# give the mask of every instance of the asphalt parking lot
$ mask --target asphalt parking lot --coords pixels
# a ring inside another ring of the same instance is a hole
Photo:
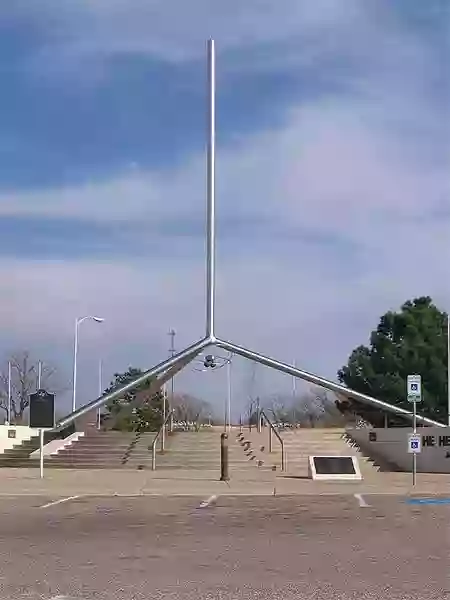
[[[106,497],[48,498],[28,496],[0,498],[0,596],[1,600],[38,599],[117,600],[152,599],[219,600],[223,599],[250,600],[357,600],[441,600],[450,598],[449,558],[450,532],[449,526],[450,504],[410,505],[398,496],[329,496],[266,497],[222,497],[209,499],[189,497]]]

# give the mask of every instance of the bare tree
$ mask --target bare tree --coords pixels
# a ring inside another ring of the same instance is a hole
[[[315,427],[319,426],[326,427],[340,426],[344,423],[342,417],[335,405],[334,398],[330,397],[329,393],[324,389],[317,387],[312,387],[308,392],[297,399],[294,403],[294,412],[299,423],[304,426]]]
[[[294,397],[292,395],[284,394],[275,395],[264,400],[264,406],[267,412],[272,414],[274,421],[278,423],[297,425],[304,427],[316,427],[321,426],[325,427],[342,426],[345,421],[335,405],[334,398],[331,398],[326,391],[321,388],[313,387],[308,392]]]
[[[15,423],[20,423],[29,405],[29,396],[37,390],[38,384],[38,368],[39,361],[33,360],[28,351],[22,351],[11,356],[0,373],[0,407],[7,416],[8,408],[8,362],[11,362],[11,421]],[[58,384],[56,374],[56,368],[42,361],[41,378],[41,387],[54,394],[62,393],[68,388]]]
[[[174,417],[176,421],[186,423],[186,425],[192,424],[197,431],[202,424],[208,420],[211,413],[211,408],[209,403],[189,394],[175,394],[175,395],[172,401],[172,407],[174,411]]]

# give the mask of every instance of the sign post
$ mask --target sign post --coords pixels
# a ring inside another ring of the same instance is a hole
[[[40,478],[42,479],[44,476],[44,429],[40,427],[39,431],[40,445]]]
[[[49,393],[43,389],[39,389],[36,393],[30,395],[29,412],[29,426],[32,428],[37,428],[39,431],[39,442],[40,452],[39,456],[40,460],[40,477],[43,478],[44,474],[44,429],[53,429],[55,421],[54,395]]]
[[[412,471],[412,481],[414,487],[416,483],[417,463],[417,454],[421,452],[421,438],[417,434],[417,412],[416,408],[417,402],[422,402],[422,384],[420,375],[407,375],[407,397],[408,401],[413,403],[413,434],[408,436],[408,452],[412,453],[413,462]]]

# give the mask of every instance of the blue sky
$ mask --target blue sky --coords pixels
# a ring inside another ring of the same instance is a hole
[[[366,341],[380,314],[416,294],[430,294],[447,310],[450,304],[448,279],[449,195],[449,74],[450,5],[444,0],[340,0],[230,1],[214,9],[203,0],[154,2],[115,0],[38,0],[32,4],[20,0],[0,9],[0,133],[0,255],[4,276],[0,284],[4,303],[2,355],[24,348],[59,364],[61,376],[70,381],[71,343],[74,317],[87,313],[101,313],[107,321],[100,327],[84,324],[80,369],[80,394],[88,401],[96,391],[96,359],[102,354],[107,374],[132,364],[145,367],[166,356],[170,326],[178,331],[178,346],[189,343],[203,333],[203,317],[206,87],[205,42],[212,35],[217,45],[218,326],[221,335],[332,378],[354,346]],[[178,385],[220,404],[224,390],[220,381],[187,371]],[[261,369],[258,378],[262,396],[290,388],[290,380]],[[245,402],[248,366],[236,360],[235,411]]]

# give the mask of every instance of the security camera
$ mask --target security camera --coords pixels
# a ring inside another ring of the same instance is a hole
[[[205,357],[204,364],[205,368],[215,368],[216,366],[215,357],[212,355],[208,355]]]

